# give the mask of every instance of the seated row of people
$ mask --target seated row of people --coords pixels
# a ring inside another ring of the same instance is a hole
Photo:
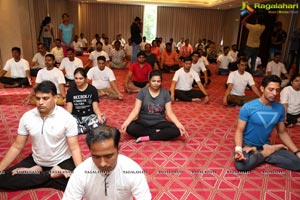
[[[44,81],[34,88],[38,107],[27,112],[21,118],[17,139],[0,162],[0,171],[5,170],[23,149],[29,135],[33,136],[32,141],[33,154],[11,168],[0,174],[0,188],[17,190],[39,187],[51,187],[62,190],[66,188],[65,199],[76,197],[93,197],[95,191],[100,192],[104,197],[116,191],[108,186],[107,177],[111,181],[116,181],[117,177],[127,181],[132,181],[127,185],[117,185],[128,192],[122,194],[116,193],[123,197],[152,198],[143,173],[135,173],[129,178],[124,171],[141,170],[139,166],[128,158],[118,155],[120,135],[116,128],[99,126],[89,130],[86,140],[92,156],[81,164],[82,162],[74,118],[60,107],[55,106],[56,86],[50,81]],[[237,169],[243,171],[251,170],[265,162],[286,169],[294,171],[300,171],[300,151],[287,133],[284,126],[284,107],[275,101],[276,95],[279,94],[281,80],[276,75],[264,77],[261,88],[261,97],[244,105],[240,112],[235,138],[235,151],[234,164]],[[120,128],[138,138],[137,142],[159,139],[162,140],[179,136],[179,132],[182,136],[189,136],[172,111],[170,94],[160,87],[162,78],[160,71],[152,71],[149,77],[149,87],[143,89],[139,93],[133,110]],[[275,125],[284,144],[271,145],[268,139]],[[53,142],[53,124],[60,124],[59,129],[55,129],[55,135],[59,137],[59,142]],[[164,114],[165,110],[174,124],[166,120]],[[141,137],[141,129],[147,130]],[[139,114],[137,121],[132,120]],[[73,100],[81,96],[79,93]],[[103,114],[98,113],[102,120]],[[93,187],[96,182],[99,187]],[[169,134],[162,134],[165,130]],[[70,148],[69,153],[64,150]],[[266,121],[270,121],[271,116],[271,122],[266,124]],[[86,81],[84,86],[88,88]],[[79,74],[86,72],[82,70]],[[97,92],[93,91],[96,97]],[[36,123],[31,122],[36,119]],[[43,148],[41,149],[41,141]],[[288,151],[288,147],[292,152]]]
[[[238,60],[238,69],[230,74],[227,81],[227,89],[223,101],[224,105],[241,105],[260,96],[260,94],[253,79],[252,75],[245,70],[247,66],[247,61],[244,57]],[[209,82],[204,64],[199,61],[199,54],[193,51],[192,56],[191,68],[198,74],[191,80],[197,80],[193,84],[197,84],[200,90],[193,90],[188,82],[185,78],[178,79],[178,74],[186,74],[189,67],[189,60],[184,61],[184,67],[175,73],[170,90],[172,98],[172,100],[195,101],[199,101],[206,93],[205,88],[197,83],[200,69],[204,73],[204,77],[202,83],[204,82],[204,86]],[[78,68],[82,68],[82,63],[80,59],[75,57],[73,49],[68,49],[67,52],[68,57],[63,59],[59,69],[67,71],[64,78],[61,72],[54,67],[52,60],[54,56],[47,56],[46,61],[46,68],[40,72],[36,80],[36,84],[46,80],[51,80],[56,84],[59,95],[57,101],[58,105],[64,105],[65,92],[64,87],[65,83],[74,82],[74,71]],[[113,71],[109,68],[105,66],[106,60],[105,56],[100,56],[97,61],[97,65],[89,70],[87,77],[97,89],[99,97],[104,97],[121,100],[123,97],[117,86],[115,77]],[[7,87],[26,86],[31,84],[28,62],[21,58],[21,50],[15,46],[12,50],[13,59],[8,60],[4,68],[1,72],[1,77],[0,81]],[[138,61],[131,65],[124,86],[126,92],[138,92],[147,85],[149,72],[153,69],[145,61],[146,54],[141,52],[138,57]],[[279,62],[281,54],[275,53],[274,60],[269,62],[267,69],[267,75],[278,72],[286,72],[283,64]],[[250,86],[256,96],[245,96],[245,90],[247,86]],[[11,77],[4,77],[2,76],[11,70]],[[29,104],[35,104],[34,99],[28,98]],[[178,72],[184,70],[185,73]],[[33,93],[28,97],[33,97]],[[205,103],[208,101],[205,99]]]
[[[65,191],[63,199],[102,198],[109,196],[113,199],[129,199],[133,198],[151,200],[151,195],[145,175],[140,167],[136,162],[125,156],[119,154],[119,149],[120,133],[116,128],[105,126],[91,127],[87,132],[86,142],[92,157],[83,161],[81,150],[78,140],[78,132],[75,118],[63,108],[56,105],[56,86],[50,81],[43,81],[34,88],[35,97],[37,101],[36,108],[28,111],[21,117],[19,125],[17,137],[0,162],[0,190],[18,190],[40,188],[52,188]],[[20,162],[8,168],[24,148],[30,135],[32,143],[32,154],[28,156]],[[81,98],[80,91],[75,97]],[[98,111],[98,117],[104,117]],[[85,105],[93,103],[88,101]],[[94,92],[95,98],[98,92]],[[137,173],[130,173],[132,171]]]

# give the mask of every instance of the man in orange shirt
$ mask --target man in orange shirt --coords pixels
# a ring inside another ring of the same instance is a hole
[[[180,56],[185,57],[183,58],[188,57],[192,54],[193,51],[193,47],[189,44],[189,39],[187,39],[186,38],[185,43],[182,47],[181,45],[180,52]]]
[[[163,71],[167,73],[174,72],[179,69],[179,64],[178,55],[175,50],[172,50],[172,45],[169,41],[167,44],[166,42],[166,49],[162,52],[161,57],[160,66]]]

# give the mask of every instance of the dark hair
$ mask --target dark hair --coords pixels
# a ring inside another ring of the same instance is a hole
[[[118,129],[114,127],[110,126],[98,126],[97,128],[93,128],[87,131],[86,141],[87,145],[89,148],[90,149],[92,144],[98,142],[110,139],[113,139],[115,148],[119,149],[120,133]]]
[[[63,13],[62,16],[62,18],[65,16],[69,17],[69,14],[65,13]]]
[[[55,60],[55,56],[52,54],[46,54],[45,57],[49,57],[53,60]]]
[[[43,45],[41,46],[45,47],[44,43],[40,42],[36,45],[38,46]]]
[[[62,39],[58,38],[54,40],[57,41],[61,42],[61,40]]]
[[[136,21],[140,22],[142,20],[138,17],[135,17],[134,21]]]
[[[162,72],[159,70],[154,70],[150,72],[149,76],[149,80],[152,80],[150,79],[154,76],[160,76],[160,77],[162,81]]]
[[[73,48],[69,48],[65,51],[69,52],[67,51],[72,51],[74,54],[74,49]]]
[[[276,82],[280,84],[281,86],[281,80],[278,76],[274,75],[269,75],[271,76],[266,76],[263,78],[261,86],[265,88],[270,82]]]
[[[185,61],[183,62],[192,61],[192,58],[190,57],[186,57],[183,59]]]
[[[146,48],[146,46],[150,46],[151,49],[151,44],[150,43],[146,43],[145,46]]]
[[[278,55],[282,55],[280,51],[279,53],[278,51],[274,53],[274,57]]]
[[[57,89],[54,83],[50,81],[42,81],[41,83],[37,84],[38,85],[34,88],[34,92],[36,93],[38,92],[45,93],[50,93],[54,96],[57,95]]]
[[[191,57],[196,54],[199,56],[200,56],[199,52],[195,51],[193,53],[192,51]]]
[[[14,47],[10,50],[13,52],[14,51],[18,51],[16,52],[21,53],[21,49],[18,47]]]
[[[290,82],[294,81],[297,77],[300,77],[300,74],[295,74],[291,77]]]
[[[166,45],[167,46],[172,46],[171,42],[167,42]]]
[[[102,60],[105,62],[106,62],[106,60],[105,56],[98,56],[97,59],[97,61]]]
[[[146,57],[146,55],[144,51],[140,51],[137,55],[137,57],[141,56],[141,55],[145,57]]]
[[[238,64],[240,64],[242,62],[248,62],[247,58],[243,56],[242,56],[238,58],[237,63]]]
[[[87,74],[85,70],[82,68],[81,67],[77,68],[74,72],[74,76],[78,73],[82,75],[84,78],[87,78]]]
[[[99,45],[103,46],[103,43],[101,42],[97,42],[96,45],[101,44]]]
[[[224,45],[223,50],[230,49],[230,47],[229,46],[225,46]]]
[[[119,40],[117,40],[113,43],[116,44],[118,43],[120,45],[121,44]]]

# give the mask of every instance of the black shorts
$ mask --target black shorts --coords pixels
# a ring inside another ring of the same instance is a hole
[[[135,86],[141,88],[145,87],[146,86],[148,82],[142,82],[132,81]]]
[[[298,118],[300,118],[300,114],[294,115],[290,115],[292,114],[287,113],[287,125],[294,124],[298,123]]]

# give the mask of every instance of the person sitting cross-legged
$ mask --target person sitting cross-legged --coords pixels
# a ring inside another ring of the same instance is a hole
[[[278,76],[274,75],[263,77],[260,89],[262,94],[259,98],[244,104],[240,111],[238,119],[237,127],[234,138],[235,144],[235,150],[234,161],[236,169],[240,171],[248,171],[253,169],[265,162],[282,168],[294,171],[300,171],[300,150],[286,131],[284,122],[285,120],[285,111],[283,105],[275,101],[280,90],[281,80]],[[275,126],[279,137],[283,144],[271,144],[269,139]]]
[[[124,90],[129,93],[136,93],[138,92],[147,85],[148,81],[148,78],[149,74],[152,70],[152,69],[151,65],[146,62],[145,63],[146,54],[142,51],[137,54],[137,60],[129,67],[129,71],[126,77],[124,85]]]
[[[136,142],[139,142],[153,140],[168,140],[173,139],[179,136],[184,136],[188,137],[188,133],[172,111],[171,99],[168,91],[162,88],[161,89],[162,80],[162,76],[161,71],[155,70],[150,73],[149,78],[149,86],[141,89],[137,96],[134,107],[132,111],[122,125],[121,130],[137,138]],[[171,121],[167,121],[165,115],[165,111]],[[139,119],[135,120],[137,116]]]
[[[184,66],[175,72],[171,85],[170,89],[171,97],[172,102],[173,102],[177,99],[183,101],[196,102],[200,102],[202,97],[203,99],[204,97],[204,103],[207,103],[209,100],[208,94],[205,89],[201,82],[199,75],[195,71],[191,69],[192,63],[192,59],[191,57],[187,57],[185,58],[184,59]],[[194,80],[198,86],[200,90],[192,90],[193,87],[192,87]]]
[[[45,57],[45,62],[46,68],[39,70],[36,79],[36,84],[38,84],[42,82],[43,81],[48,80],[54,83],[57,89],[58,96],[57,94],[56,99],[56,101],[57,105],[61,105],[62,106],[66,103],[64,102],[65,96],[65,88],[64,86],[66,82],[64,77],[63,72],[54,66],[55,62],[55,58],[53,54],[47,54]],[[35,98],[33,91],[31,91],[31,92],[27,98],[25,99],[25,103],[32,105],[36,105]]]
[[[4,84],[4,87],[22,87],[32,85],[31,80],[29,64],[25,59],[21,58],[21,49],[18,47],[13,47],[11,51],[12,51],[12,57],[14,58],[9,59],[5,64],[3,69],[1,70],[0,71],[0,82]],[[10,72],[10,77],[6,77],[4,76],[8,73],[6,72]]]
[[[51,81],[43,81],[37,85],[34,89],[36,100],[36,108],[35,108],[24,113],[19,122],[18,133],[15,140],[7,152],[2,158],[0,162],[0,189],[9,190],[21,190],[37,188],[54,188],[60,190],[64,190],[74,168],[82,162],[82,157],[80,147],[78,141],[78,136],[76,122],[74,118],[63,108],[55,104],[57,92],[56,87]],[[7,169],[8,166],[15,160],[25,147],[28,139],[30,138],[32,149],[32,154],[27,157],[17,164]]]
[[[88,71],[87,75],[89,82],[92,82],[92,85],[95,86],[98,91],[99,97],[114,99],[122,100],[123,96],[120,92],[117,85],[116,80],[114,73],[110,68],[106,66],[106,58],[103,56],[99,56],[97,59],[97,66],[95,66]]]
[[[227,84],[227,89],[225,93],[225,95],[223,99],[223,104],[225,105],[242,106],[243,104],[253,100],[257,98],[261,95],[256,85],[252,76],[249,72],[245,71],[247,67],[247,60],[245,57],[241,57],[238,61],[237,63],[238,69],[230,73],[228,77]],[[254,93],[255,93],[255,96],[251,96],[245,95],[245,90],[247,86],[248,85],[249,85]]]
[[[283,105],[285,109],[285,122],[288,127],[292,127],[292,126],[296,125],[300,126],[300,74],[296,74],[292,76],[291,81],[291,85],[284,88],[283,89],[280,94],[280,100]]]
[[[61,63],[59,67],[60,70],[65,70],[65,74],[66,86],[68,86],[74,83],[74,71],[78,68],[83,68],[83,64],[80,58],[75,57],[75,53],[73,48],[69,48],[65,51],[67,52],[67,57],[62,59]]]
[[[92,85],[88,84],[87,77],[85,70],[82,68],[77,68],[74,72],[74,79],[75,83],[68,89],[66,97],[67,107],[66,106],[67,111],[73,115],[76,119],[78,126],[78,133],[80,134],[85,133],[91,127],[97,127],[106,123],[106,118],[100,110],[98,105],[99,101],[97,89]]]

